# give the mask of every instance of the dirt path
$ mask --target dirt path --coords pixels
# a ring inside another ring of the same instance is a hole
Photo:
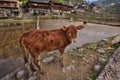
[[[88,23],[85,27],[85,28],[79,31],[78,36],[78,41],[75,43],[73,43],[66,48],[66,52],[67,51],[73,48],[78,46],[82,46],[84,44],[92,42],[95,42],[110,36],[120,34],[120,27],[112,26],[98,24]],[[77,25],[82,24],[82,22],[72,22],[68,20],[58,19],[60,20],[56,19],[53,19],[55,20],[48,19],[50,20],[41,20],[40,23],[41,24],[40,27],[42,29],[47,29],[47,30],[59,28],[63,26],[67,26],[72,24]]]

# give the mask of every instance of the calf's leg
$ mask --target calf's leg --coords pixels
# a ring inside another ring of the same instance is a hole
[[[41,70],[40,64],[38,63],[40,63],[40,59],[39,55],[36,55],[34,58],[34,62],[37,67],[37,68]]]
[[[25,54],[23,54],[24,61],[24,65],[26,65],[28,62],[28,58],[29,56]]]
[[[38,69],[40,69],[41,69],[39,64],[38,64],[40,59],[39,58],[39,54],[37,53],[33,53],[35,52],[30,51],[31,58],[29,62],[31,71],[34,72]],[[36,66],[37,68],[37,69],[35,68]]]
[[[33,58],[29,63],[31,71],[34,72],[37,70],[34,68],[34,65]]]
[[[64,67],[63,61],[64,49],[66,48],[61,48],[57,49],[60,51],[60,59],[61,67]]]
[[[38,55],[34,56],[33,60],[35,65],[37,68],[37,70],[38,68],[40,72],[43,76],[44,73],[41,68],[40,63],[40,54],[36,54]]]

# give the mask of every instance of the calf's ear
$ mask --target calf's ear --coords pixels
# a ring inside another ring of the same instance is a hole
[[[63,31],[66,31],[67,27],[65,26],[61,28]]]
[[[76,27],[79,31],[81,29],[85,27],[82,25],[80,25]]]

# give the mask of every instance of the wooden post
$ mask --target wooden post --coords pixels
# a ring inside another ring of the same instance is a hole
[[[23,17],[23,13],[22,8],[21,9],[22,3],[18,1],[17,0],[17,4],[19,4],[18,10],[19,12],[19,18],[22,18]]]
[[[37,17],[37,29],[40,29],[39,24],[39,14]]]

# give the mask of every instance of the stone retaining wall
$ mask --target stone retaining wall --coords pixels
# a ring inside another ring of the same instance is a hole
[[[120,80],[120,46],[114,53],[109,60],[109,61],[101,73],[96,80]]]

